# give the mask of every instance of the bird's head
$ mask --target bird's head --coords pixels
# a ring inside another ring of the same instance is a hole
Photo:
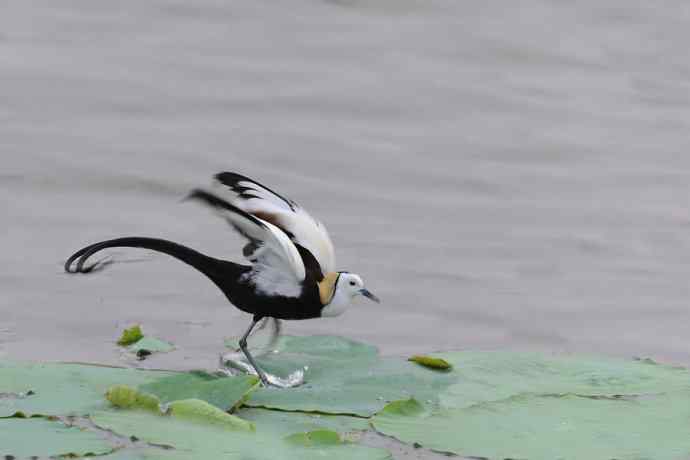
[[[328,300],[322,296],[322,300],[325,304],[321,313],[322,316],[337,316],[343,313],[355,297],[361,295],[375,302],[379,303],[380,299],[365,288],[362,278],[358,275],[347,272],[340,272],[336,273],[328,273],[319,287],[324,286],[332,285],[332,294]]]

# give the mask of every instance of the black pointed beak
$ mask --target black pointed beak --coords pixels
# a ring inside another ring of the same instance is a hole
[[[364,288],[359,291],[359,292],[364,296],[377,303],[380,303],[380,299],[375,295],[365,288]]]

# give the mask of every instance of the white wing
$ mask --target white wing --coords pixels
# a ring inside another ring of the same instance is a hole
[[[238,208],[258,218],[273,224],[281,229],[290,237],[291,241],[307,249],[314,257],[318,263],[323,274],[335,271],[336,267],[334,248],[325,226],[293,201],[282,196],[265,186],[253,180],[239,174],[228,172],[223,172],[215,176],[218,184],[231,193],[231,202]]]
[[[218,197],[203,190],[193,190],[187,198],[197,199],[210,206],[224,218],[242,235],[249,240],[256,249],[252,252],[252,259],[255,268],[252,272],[252,277],[257,285],[266,293],[289,295],[299,295],[301,288],[300,284],[305,278],[305,267],[298,250],[285,233],[274,225],[246,212]]]

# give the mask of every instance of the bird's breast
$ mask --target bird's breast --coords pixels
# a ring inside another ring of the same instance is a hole
[[[228,298],[238,309],[262,317],[270,317],[287,320],[298,320],[314,318],[321,316],[322,305],[319,298],[318,284],[312,281],[301,286],[301,292],[296,296],[287,296],[275,293],[268,293],[256,286],[249,277],[240,278],[233,292],[229,293]]]

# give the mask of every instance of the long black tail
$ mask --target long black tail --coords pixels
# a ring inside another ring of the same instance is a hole
[[[65,271],[69,273],[88,273],[103,267],[110,262],[96,262],[90,265],[85,265],[88,259],[96,253],[104,249],[116,247],[127,247],[148,249],[164,253],[184,262],[200,271],[215,283],[227,296],[232,282],[238,278],[248,267],[222,260],[210,257],[190,248],[168,240],[144,237],[124,237],[92,244],[79,250],[69,257],[64,266]],[[76,260],[76,267],[73,266]]]

